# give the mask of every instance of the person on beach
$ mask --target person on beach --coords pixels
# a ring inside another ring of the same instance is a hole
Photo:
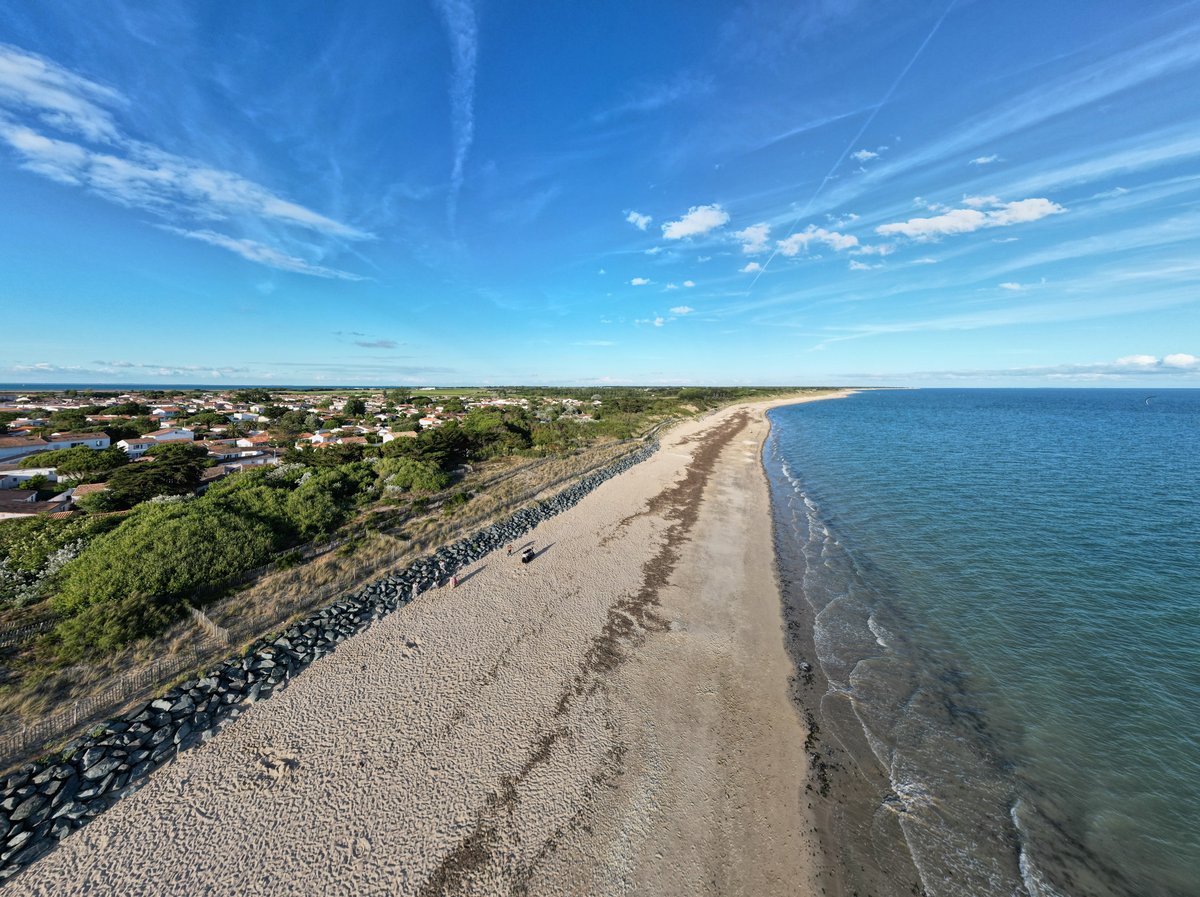
[[[512,553],[513,553],[514,547],[511,543],[507,547],[507,555],[511,557]]]
[[[457,587],[458,583],[458,578],[456,574],[451,576],[450,581],[450,585],[452,589]]]
[[[416,598],[418,594],[418,585],[414,582],[412,586],[411,595],[412,599]]]

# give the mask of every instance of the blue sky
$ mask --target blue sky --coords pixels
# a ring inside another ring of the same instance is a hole
[[[481,0],[336,4],[58,2],[0,2],[0,381],[404,384],[841,383],[913,385],[1200,385],[1200,2],[875,2],[538,4]]]

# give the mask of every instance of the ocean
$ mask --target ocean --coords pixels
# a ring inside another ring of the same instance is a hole
[[[763,457],[771,482],[781,580],[820,669],[820,690],[813,707],[823,743],[834,748],[842,773],[830,801],[847,839],[844,850],[851,881],[895,894],[1050,897],[1182,897],[1200,894],[1200,390],[871,390],[845,399],[776,408]],[[838,783],[873,783],[857,809],[840,801]]]

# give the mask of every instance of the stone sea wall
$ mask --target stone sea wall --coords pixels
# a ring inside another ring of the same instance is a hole
[[[255,642],[244,655],[228,659],[200,678],[182,683],[154,701],[97,727],[68,743],[58,757],[23,766],[4,781],[0,799],[0,883],[7,880],[52,849],[57,843],[142,785],[152,771],[189,747],[207,742],[255,701],[263,700],[316,659],[334,651],[340,643],[491,552],[523,537],[541,522],[570,508],[602,483],[647,458],[657,450],[658,442],[651,442],[553,496],[449,546],[313,614],[272,639]]]

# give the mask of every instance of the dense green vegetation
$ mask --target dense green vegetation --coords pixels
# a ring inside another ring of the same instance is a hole
[[[150,454],[153,460],[129,464],[114,470],[107,480],[107,490],[82,498],[79,503],[86,509],[93,511],[110,511],[125,510],[157,496],[186,494],[195,490],[208,463],[208,453],[204,447],[193,443],[165,443],[152,448]]]
[[[356,463],[318,471],[295,466],[249,471],[216,484],[198,498],[157,499],[138,506],[116,528],[92,540],[78,557],[63,566],[51,607],[66,618],[55,630],[60,655],[68,659],[118,648],[136,638],[154,634],[182,611],[182,602],[199,589],[267,562],[275,553],[335,530],[355,504],[373,494],[377,477],[369,465]]]
[[[22,468],[56,467],[59,478],[88,477],[97,478],[129,463],[129,456],[119,448],[110,448],[98,451],[86,446],[77,447],[39,453],[25,458],[18,464]]]
[[[154,635],[183,612],[184,602],[299,545],[330,535],[371,502],[405,500],[422,507],[427,496],[450,489],[463,465],[516,454],[534,456],[564,452],[603,438],[627,438],[642,432],[657,421],[780,390],[670,387],[487,390],[527,397],[530,403],[468,409],[458,396],[477,392],[460,390],[413,394],[401,389],[388,391],[386,401],[426,408],[434,404],[461,416],[433,429],[419,430],[415,415],[392,422],[393,432],[418,430],[415,436],[397,438],[384,444],[349,444],[287,450],[283,466],[244,471],[214,483],[200,497],[195,495],[209,461],[204,446],[172,442],[153,447],[149,459],[130,464],[121,450],[71,449],[36,455],[26,466],[57,466],[61,473],[85,481],[107,481],[107,489],[80,499],[89,514],[64,519],[36,518],[0,522],[0,610],[45,601],[63,618],[46,643],[62,663],[115,650],[139,638]],[[366,398],[354,394],[336,419],[329,417],[331,402],[323,399],[324,414],[286,408],[287,398],[256,388],[236,398],[263,404],[273,437],[281,444],[291,444],[299,433],[367,415]],[[158,426],[144,404],[103,408],[103,412],[140,415],[120,427],[139,432]],[[226,425],[224,414],[204,411],[186,420],[200,427]],[[541,397],[578,399],[578,406],[541,401]],[[460,492],[447,501],[461,503],[469,496]]]

